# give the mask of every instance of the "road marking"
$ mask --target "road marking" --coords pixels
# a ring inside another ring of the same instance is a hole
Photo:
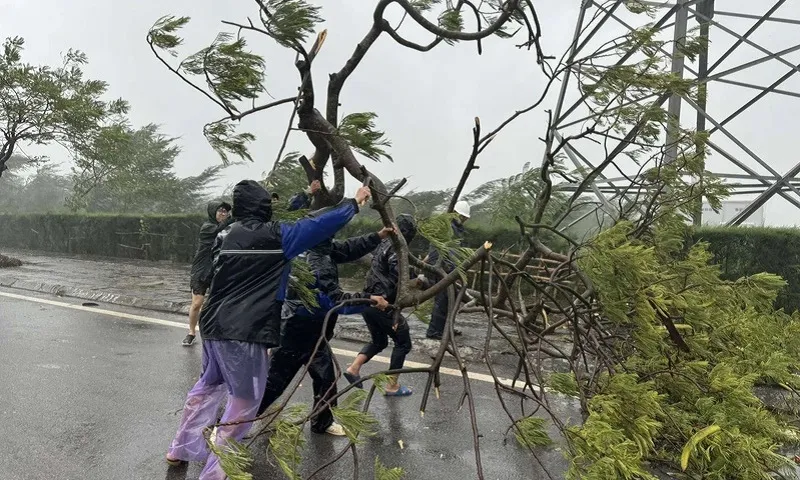
[[[187,329],[188,323],[177,322],[121,312],[104,309],[97,307],[88,307],[80,305],[4,292],[0,290],[0,297],[4,297],[63,308],[137,321],[176,328]],[[494,378],[490,375],[474,372],[468,372],[468,377],[473,380],[485,382],[494,384]],[[444,367],[440,367],[440,374],[462,377],[462,373],[456,369]],[[338,355],[355,357],[358,352],[332,347],[332,351]],[[429,364],[422,363],[406,360],[404,366],[412,368],[428,368]],[[384,364],[390,364],[390,358],[376,355],[372,360]],[[498,381],[511,387],[512,381],[506,378],[498,377]]]

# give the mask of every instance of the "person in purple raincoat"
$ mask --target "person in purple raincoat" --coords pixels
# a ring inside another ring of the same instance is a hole
[[[213,248],[214,269],[209,296],[201,312],[200,329],[203,341],[202,373],[200,378],[188,394],[179,428],[165,458],[171,466],[188,461],[207,462],[200,476],[201,480],[224,479],[225,475],[216,456],[210,453],[203,433],[205,428],[215,424],[220,403],[228,395],[227,406],[219,423],[246,422],[235,425],[220,426],[216,433],[215,444],[224,445],[229,438],[240,442],[251,426],[248,421],[254,419],[264,393],[269,365],[268,349],[280,345],[281,306],[285,297],[290,271],[290,260],[333,235],[350,221],[370,195],[368,187],[360,187],[354,199],[347,199],[324,214],[313,218],[305,218],[292,224],[271,221],[271,195],[257,182],[246,179],[235,186],[233,194],[233,216],[237,221],[218,235]]]

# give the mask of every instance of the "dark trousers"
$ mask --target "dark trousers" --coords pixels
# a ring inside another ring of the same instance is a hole
[[[321,333],[321,323],[305,317],[293,317],[287,320],[281,346],[273,351],[264,395],[257,414],[262,414],[283,394],[302,367],[310,361],[308,372],[313,381],[314,411],[320,405],[330,402],[329,406],[337,406],[336,400],[330,401],[337,393],[336,378],[333,355],[329,345],[324,341],[313,358],[311,356]],[[334,421],[329,407],[325,407],[311,420],[311,430],[316,433],[323,433]]]
[[[388,339],[391,338],[394,344],[390,364],[390,370],[401,369],[403,367],[406,356],[411,351],[412,345],[408,324],[404,321],[398,328],[396,332],[393,328],[393,316],[391,312],[384,312],[372,307],[370,307],[361,312],[371,336],[371,342],[363,347],[360,353],[366,356],[370,359],[385,349],[388,345]]]
[[[431,319],[426,333],[428,336],[443,335],[446,324],[449,304],[447,291],[446,289],[442,292],[441,292],[435,296],[433,309],[431,315]]]

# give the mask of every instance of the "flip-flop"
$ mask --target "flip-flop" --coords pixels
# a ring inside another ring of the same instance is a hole
[[[363,386],[361,378],[359,375],[354,375],[348,372],[344,372],[344,374],[343,374],[347,381],[351,384],[355,384],[356,388],[363,389]]]
[[[398,390],[394,392],[392,392],[386,391],[384,395],[388,397],[400,397],[409,396],[413,394],[412,390],[405,386],[400,386]]]

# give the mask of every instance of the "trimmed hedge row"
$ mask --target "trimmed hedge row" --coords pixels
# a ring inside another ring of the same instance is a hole
[[[196,247],[197,233],[204,218],[194,215],[157,215],[149,216],[96,214],[88,215],[66,214],[28,214],[22,215],[0,214],[0,246],[67,253],[181,262],[191,262]]]
[[[100,214],[88,215],[66,214],[0,214],[0,247],[19,248],[66,253],[153,260],[162,260],[185,263],[191,262],[196,248],[197,236],[203,217],[194,215],[155,215],[147,216]],[[730,279],[762,272],[768,272],[781,275],[790,285],[779,297],[777,305],[791,311],[800,309],[800,229],[749,228],[701,228],[692,233],[694,240],[708,242],[716,263],[720,265],[724,277]],[[519,241],[518,230],[500,228],[491,230],[468,225],[464,244],[475,249],[488,239],[501,248],[511,247]],[[379,230],[379,224],[370,219],[356,219],[339,233],[340,239]],[[428,249],[424,239],[417,237],[410,247],[418,253]]]
[[[710,250],[714,255],[714,262],[720,265],[723,278],[733,280],[748,275],[764,272],[780,275],[788,282],[788,286],[779,296],[776,302],[777,308],[783,308],[788,312],[800,309],[800,229],[790,228],[744,227],[723,227],[721,228],[701,228],[694,232],[694,240],[708,242]]]
[[[195,215],[132,215],[98,214],[87,215],[73,214],[0,214],[0,247],[18,248],[76,254],[83,254],[125,258],[172,261],[186,263],[191,262],[197,245],[197,233],[205,218]],[[518,239],[518,232],[501,229],[469,229],[465,239],[466,246],[477,247],[490,238],[499,245],[513,245]],[[380,226],[376,221],[356,219],[340,232],[339,237],[344,238],[379,230]],[[427,247],[426,242],[419,235],[411,245],[416,252],[423,252]]]

